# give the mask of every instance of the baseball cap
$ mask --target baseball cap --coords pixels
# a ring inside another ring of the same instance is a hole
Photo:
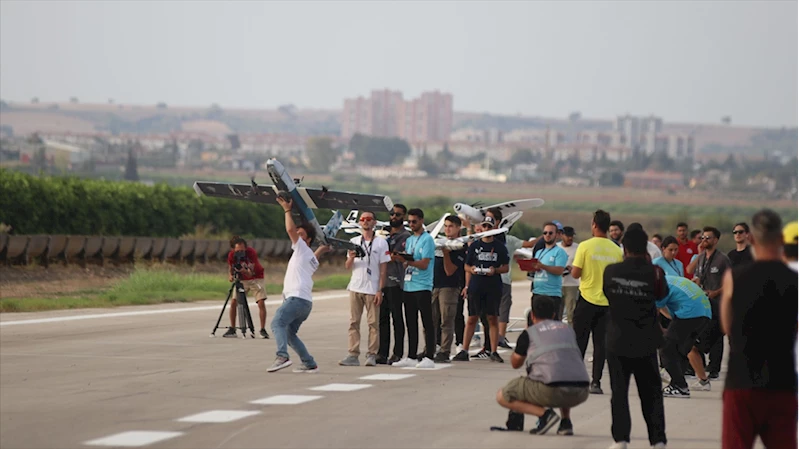
[[[564,229],[564,228],[560,221],[554,220],[551,222],[556,225],[558,231],[563,231]]]
[[[783,236],[785,245],[795,245],[799,244],[799,225],[796,220],[787,224],[783,229]]]
[[[571,237],[575,235],[576,233],[573,227],[569,226],[564,226],[563,229],[563,234],[566,236]]]
[[[493,227],[495,227],[496,224],[494,218],[490,216],[485,216],[482,222],[484,224],[489,224]]]

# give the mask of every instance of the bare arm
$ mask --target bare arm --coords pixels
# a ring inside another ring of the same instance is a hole
[[[536,238],[532,240],[527,240],[522,243],[522,247],[525,248],[533,248],[539,238]]]
[[[509,264],[505,264],[494,270],[494,274],[503,274],[508,272],[509,270]]]
[[[582,272],[582,268],[578,267],[572,266],[572,269],[571,274],[574,279],[579,279],[581,276]]]
[[[729,333],[732,322],[732,304],[731,304],[733,292],[733,279],[731,270],[727,270],[723,276],[722,295],[720,305],[720,311],[721,327],[724,334],[728,335]]]
[[[380,270],[379,285],[378,290],[375,296],[374,303],[378,306],[382,304],[383,298],[383,292],[385,281],[387,278],[387,262],[385,262],[380,264]]]
[[[422,270],[426,270],[429,266],[430,260],[429,258],[425,258],[417,261],[408,261],[406,265],[417,268]]]
[[[348,270],[352,270],[352,268],[354,264],[355,256],[355,252],[353,251],[348,251],[347,255],[347,259],[345,263],[345,268]]]
[[[560,276],[563,274],[565,267],[557,266],[551,266],[540,264],[539,263],[539,267],[545,271],[551,274],[555,275]]]
[[[277,200],[283,209],[285,218],[285,225],[287,233],[289,237],[292,242],[292,244],[296,244],[299,237],[296,226],[293,219],[291,215],[291,210],[293,205],[293,201],[291,200],[287,202],[282,198],[278,196]]]
[[[444,266],[444,270],[447,276],[452,276],[457,270],[457,266],[452,262],[450,254],[451,254],[449,249],[444,248],[442,251],[444,256],[443,259]]]
[[[663,307],[658,309],[662,315],[670,319],[672,319],[672,318],[667,308],[665,307]]]
[[[323,255],[333,249],[329,246],[327,245],[323,245],[318,247],[314,254],[317,259],[318,259]]]
[[[511,362],[512,368],[517,369],[521,367],[524,364],[526,357],[518,354],[514,352],[511,356]]]

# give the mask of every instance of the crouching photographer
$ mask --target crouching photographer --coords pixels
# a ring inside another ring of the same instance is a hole
[[[266,315],[265,301],[267,298],[264,279],[264,270],[258,259],[257,253],[253,248],[249,247],[244,239],[235,235],[230,241],[231,250],[228,255],[229,275],[229,282],[233,282],[236,274],[241,282],[246,294],[254,291],[254,296],[259,308],[260,328],[260,337],[269,339],[269,334],[265,331]],[[237,309],[236,296],[233,294],[230,310],[230,326],[223,337],[236,338],[236,323]]]

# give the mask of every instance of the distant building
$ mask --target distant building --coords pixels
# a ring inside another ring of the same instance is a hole
[[[423,92],[419,98],[405,101],[400,91],[374,90],[369,98],[360,97],[351,99],[345,99],[341,120],[341,137],[348,140],[356,133],[380,137],[399,137],[411,142],[445,141],[449,139],[452,127],[453,113],[453,98],[451,94],[437,91]]]
[[[649,170],[648,171],[630,172],[625,173],[624,178],[624,183],[625,187],[655,189],[670,189],[677,190],[685,187],[683,175],[679,173],[658,172]]]

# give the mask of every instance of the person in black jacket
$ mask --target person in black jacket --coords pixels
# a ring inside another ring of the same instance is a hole
[[[630,440],[631,423],[628,398],[630,377],[634,375],[641,403],[643,416],[647,424],[650,444],[656,447],[665,447],[666,442],[664,408],[657,352],[663,343],[663,332],[659,322],[656,301],[668,295],[668,287],[663,269],[650,263],[647,256],[647,234],[641,229],[627,230],[622,239],[625,261],[607,266],[603,275],[603,291],[608,300],[609,305],[606,335],[606,351],[611,384],[612,435],[616,443],[611,448],[625,449]]]

